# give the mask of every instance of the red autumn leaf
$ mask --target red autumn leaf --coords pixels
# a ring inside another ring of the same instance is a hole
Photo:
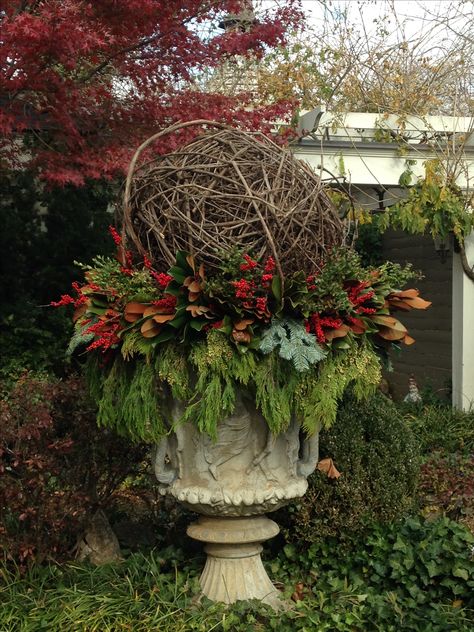
[[[215,119],[254,129],[269,129],[272,122],[291,110],[292,105],[284,102],[256,109],[248,107],[248,96],[229,96],[192,89],[189,79],[197,69],[216,67],[223,60],[242,55],[257,54],[281,45],[286,35],[303,22],[303,14],[294,1],[282,1],[277,8],[260,15],[250,29],[233,29],[223,32],[216,31],[204,37],[196,24],[213,24],[247,4],[242,0],[221,0],[217,2],[136,0],[107,2],[84,2],[80,0],[51,0],[47,2],[20,2],[16,0],[4,0],[1,5],[1,51],[0,95],[5,95],[0,123],[3,142],[5,168],[36,167],[43,177],[52,183],[82,185],[87,178],[97,179],[108,178],[123,174],[137,145],[158,129],[164,129],[173,120]],[[199,130],[188,129],[181,136],[161,139],[157,149],[162,153],[190,139]],[[28,138],[33,128],[41,142],[28,144],[28,152],[18,152],[16,140],[23,135]],[[157,94],[167,95],[166,100],[157,98]],[[121,93],[118,97],[118,86],[122,79]]]

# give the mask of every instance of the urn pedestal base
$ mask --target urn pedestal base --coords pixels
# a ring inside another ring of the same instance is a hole
[[[239,600],[259,599],[277,609],[284,607],[279,591],[274,587],[263,566],[260,555],[262,550],[261,542],[271,538],[278,534],[279,528],[276,523],[265,516],[260,516],[241,518],[223,518],[202,516],[194,523],[188,527],[187,532],[190,537],[206,543],[205,550],[207,554],[206,564],[200,579],[202,593],[211,600],[227,603],[233,603]]]

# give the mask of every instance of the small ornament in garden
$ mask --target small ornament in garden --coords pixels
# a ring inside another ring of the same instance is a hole
[[[74,285],[74,294],[64,296],[55,305],[73,305],[75,330],[69,350],[84,349],[91,391],[98,404],[98,423],[136,440],[153,442],[155,471],[164,490],[203,516],[187,532],[206,543],[208,558],[201,582],[204,594],[219,601],[256,598],[278,606],[278,595],[260,563],[260,542],[278,533],[277,525],[263,515],[304,494],[308,476],[318,464],[318,431],[335,421],[338,403],[349,386],[358,399],[372,394],[380,382],[382,366],[390,349],[415,342],[394,312],[428,308],[416,289],[402,289],[415,276],[411,268],[388,263],[378,267],[365,267],[356,252],[345,245],[346,229],[313,170],[264,136],[207,122],[206,131],[188,144],[165,156],[150,155],[152,144],[163,132],[145,142],[135,154],[126,185],[122,230],[110,229],[118,250],[116,258],[99,257],[84,267],[85,283]],[[332,462],[320,466],[336,479],[339,474]],[[186,124],[177,125],[165,132],[177,131]]]

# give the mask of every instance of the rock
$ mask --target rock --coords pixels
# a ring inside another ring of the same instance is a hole
[[[102,510],[98,510],[93,516],[86,530],[82,539],[77,546],[77,559],[80,561],[88,561],[96,565],[100,565],[121,560],[121,552],[118,540],[110,525],[108,518]]]

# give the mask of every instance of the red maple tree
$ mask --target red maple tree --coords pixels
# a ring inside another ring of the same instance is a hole
[[[211,30],[208,25],[217,25],[223,17],[248,9],[248,0],[3,0],[0,5],[0,130],[2,134],[3,165],[13,169],[20,164],[36,168],[43,178],[58,184],[68,183],[82,184],[85,178],[111,177],[123,171],[135,147],[150,134],[174,122],[203,118],[227,121],[253,127],[282,114],[287,103],[252,111],[245,108],[245,96],[234,98],[192,90],[190,80],[204,68],[213,68],[230,56],[250,54],[262,55],[266,48],[284,43],[285,34],[303,19],[296,0],[284,0],[270,13],[262,15],[245,29]]]

